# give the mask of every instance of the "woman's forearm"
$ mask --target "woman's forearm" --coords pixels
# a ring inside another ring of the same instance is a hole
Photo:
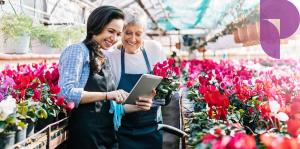
[[[138,107],[135,105],[130,104],[126,104],[125,103],[124,108],[125,113],[131,113],[135,112],[140,111]]]
[[[81,96],[80,103],[80,104],[84,104],[91,103],[104,100],[106,99],[106,94],[108,93],[104,92],[93,92],[83,91]]]

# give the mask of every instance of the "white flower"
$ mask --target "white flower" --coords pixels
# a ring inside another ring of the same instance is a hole
[[[272,113],[277,113],[280,109],[280,105],[277,101],[273,100],[269,101],[269,103],[270,109]]]
[[[280,109],[280,104],[276,101],[274,100],[273,100],[269,101],[269,103],[270,109],[272,113],[278,120],[283,121],[287,121],[289,118],[287,114],[283,112],[278,112]]]
[[[287,114],[283,112],[278,112],[280,113],[275,114],[275,116],[278,120],[283,121],[287,121],[289,118]]]
[[[7,99],[4,100],[0,102],[0,121],[2,121],[6,120],[7,117],[11,114],[15,113],[16,111],[16,100],[10,96],[8,96]]]

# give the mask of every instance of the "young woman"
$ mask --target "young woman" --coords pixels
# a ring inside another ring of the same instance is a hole
[[[116,87],[112,77],[112,73],[108,59],[103,54],[103,50],[108,49],[114,45],[118,40],[123,29],[124,23],[124,13],[119,9],[112,6],[102,6],[95,9],[90,15],[87,22],[87,32],[86,39],[81,43],[72,45],[66,48],[61,54],[59,62],[59,74],[60,72],[59,85],[61,89],[60,94],[64,96],[67,101],[72,101],[75,103],[76,107],[72,113],[69,122],[69,133],[68,148],[73,149],[79,149],[86,148],[91,149],[114,148],[118,148],[118,145],[114,128],[114,115],[109,109],[115,105],[114,102],[121,103],[127,98],[128,93],[122,90],[116,90]],[[140,110],[148,110],[152,102],[152,98],[141,98],[139,100],[141,104],[124,109],[128,112],[132,112]]]

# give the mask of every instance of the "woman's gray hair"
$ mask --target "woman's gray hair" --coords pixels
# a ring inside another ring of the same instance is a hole
[[[143,26],[145,30],[147,27],[147,17],[143,10],[141,8],[137,7],[130,7],[123,10],[123,11],[125,15],[125,20],[124,18],[125,24],[125,28],[127,25],[134,24],[138,24]]]

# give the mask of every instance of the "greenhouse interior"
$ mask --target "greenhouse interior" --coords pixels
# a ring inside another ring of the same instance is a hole
[[[300,48],[300,29],[299,0],[0,0],[0,149],[77,149],[142,149],[296,149],[300,149]]]

